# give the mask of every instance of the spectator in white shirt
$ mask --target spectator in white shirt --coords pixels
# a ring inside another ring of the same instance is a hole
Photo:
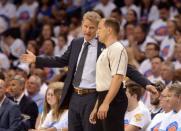
[[[8,1],[10,0],[1,0],[0,3],[0,15],[2,15],[6,17],[11,20],[13,18],[15,18],[16,14],[16,6],[10,2]]]
[[[54,55],[57,56],[61,57],[67,49],[68,46],[67,41],[67,36],[63,34],[60,34],[57,39],[58,41],[57,45],[55,47],[54,51]]]
[[[63,83],[59,82],[55,82],[50,84],[49,84],[48,88],[46,92],[44,104],[44,107],[42,115],[41,115],[39,123],[37,123],[37,129],[33,130],[34,131],[42,131],[40,130],[47,131],[56,131],[60,130],[63,131],[67,131],[68,125],[68,111],[63,109],[59,108],[59,103],[61,98],[63,87]]]
[[[168,3],[162,2],[160,2],[158,6],[159,10],[159,15],[160,19],[157,20],[152,23],[150,29],[149,36],[153,37],[153,38],[159,42],[162,42],[164,38],[168,35],[168,31],[166,23],[167,19],[168,21],[169,15],[169,8],[170,10]]]
[[[181,82],[176,82],[174,83],[168,87],[168,100],[169,98],[168,105],[169,103],[173,110],[173,111],[172,115],[169,116],[165,118],[162,122],[160,126],[159,131],[166,131],[164,130],[171,131],[169,130],[180,131],[181,129]]]
[[[165,60],[172,60],[172,59],[174,52],[176,42],[176,38],[175,36],[177,32],[177,27],[178,29],[176,22],[177,21],[172,20],[168,20],[167,23],[168,32],[168,36],[165,37],[161,43],[160,48],[160,54],[164,59]]]
[[[151,61],[151,69],[152,75],[147,78],[153,83],[157,83],[155,82],[162,81],[164,84],[164,82],[161,77],[160,73],[161,67],[163,60],[163,58],[159,56],[156,56],[152,58]]]
[[[3,50],[4,53],[7,54],[7,55],[12,62],[11,64],[14,66],[18,66],[17,65],[19,61],[18,59],[24,52],[25,54],[25,46],[23,41],[19,38],[20,36],[20,34],[19,29],[15,28],[11,28],[7,30],[3,33],[4,39],[4,43],[6,44],[7,48],[7,50]]]
[[[148,109],[147,108],[141,101],[139,101],[142,94],[141,88],[140,85],[137,84],[133,82],[128,82],[126,85],[126,94],[128,98],[128,105],[127,112],[126,112],[124,121],[125,125],[125,131],[144,131],[144,130],[151,120],[151,116]]]
[[[94,9],[97,10],[101,10],[106,18],[110,17],[111,12],[116,6],[112,1],[108,0],[100,0],[100,2],[96,5]]]
[[[18,7],[16,14],[17,20],[19,24],[31,22],[35,17],[35,14],[37,10],[38,6],[38,2],[34,0],[24,0],[22,4]]]

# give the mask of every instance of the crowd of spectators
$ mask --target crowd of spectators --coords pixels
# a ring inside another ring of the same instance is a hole
[[[155,85],[159,93],[155,95],[141,89],[138,84],[128,80],[125,86],[129,104],[125,117],[125,131],[137,131],[141,130],[152,131],[157,129],[165,131],[170,129],[177,130],[181,130],[181,0],[126,0],[122,1],[116,0],[29,0],[1,0],[0,3],[0,92],[0,109],[2,105],[1,101],[7,101],[4,96],[13,101],[12,106],[16,109],[15,103],[19,104],[21,116],[24,119],[15,127],[13,123],[11,129],[18,128],[26,130],[30,129],[37,131],[44,129],[50,129],[54,130],[59,129],[63,130],[68,130],[68,111],[58,107],[58,103],[61,95],[64,80],[68,71],[67,67],[59,69],[55,68],[38,68],[33,64],[29,65],[20,61],[20,56],[28,50],[38,56],[62,56],[67,49],[73,39],[82,36],[81,29],[81,20],[82,14],[89,10],[94,10],[103,17],[111,17],[117,19],[120,23],[121,32],[119,36],[120,42],[126,47],[129,58],[129,63],[137,69],[148,79]],[[7,129],[6,125],[1,125],[1,110],[0,112],[0,130]],[[15,117],[19,118],[18,113]]]

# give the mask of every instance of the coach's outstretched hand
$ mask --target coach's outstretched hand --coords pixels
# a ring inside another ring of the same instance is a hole
[[[28,49],[26,54],[22,54],[20,58],[20,61],[25,63],[29,63],[29,64],[37,62],[36,61],[36,56],[30,51]]]

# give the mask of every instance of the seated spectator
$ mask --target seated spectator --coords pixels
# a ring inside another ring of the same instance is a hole
[[[168,20],[167,22],[168,34],[163,40],[161,43],[160,48],[160,56],[164,58],[164,60],[172,60],[172,58],[174,53],[176,41],[176,37],[175,37],[177,29],[177,25],[175,21],[173,20]]]
[[[100,0],[100,2],[96,5],[94,9],[97,10],[101,10],[106,18],[110,17],[111,11],[117,6],[110,0]]]
[[[10,20],[14,18],[16,15],[16,6],[7,0],[1,0],[0,3],[0,15],[4,16]]]
[[[43,53],[43,49],[41,49],[44,41],[46,40],[50,40],[50,39],[54,41],[56,44],[57,42],[56,38],[53,37],[53,28],[51,24],[44,24],[41,29],[41,32],[38,38],[37,37],[38,44],[38,48],[40,48],[40,52],[38,53],[42,54]]]
[[[18,63],[16,70],[16,74],[21,76],[25,78],[26,80],[28,77],[30,72],[29,65],[30,64],[24,63],[20,63],[19,65]]]
[[[19,62],[18,59],[20,56],[21,55],[24,53],[25,53],[25,47],[24,42],[18,37],[20,37],[19,30],[18,28],[11,28],[7,30],[3,33],[4,43],[7,45],[5,45],[7,48],[7,50],[3,50],[3,54],[4,52],[9,58],[12,62],[11,64],[14,66],[17,66],[18,62]]]
[[[153,5],[154,1],[152,0],[141,0],[140,11],[140,19],[141,23],[150,23],[158,19],[159,18],[159,14],[158,7],[155,5]]]
[[[25,124],[26,129],[36,128],[35,127],[35,125],[36,119],[38,115],[38,108],[35,102],[28,97],[24,94],[25,86],[25,80],[22,76],[16,75],[10,82],[9,86],[10,88],[11,95],[13,96],[14,102],[18,104],[20,108],[21,114],[26,121],[24,122]]]
[[[163,79],[165,84],[168,85],[172,84],[173,77],[175,69],[173,63],[171,62],[163,62],[161,66],[161,73],[160,71],[161,75],[162,79]]]
[[[5,54],[0,52],[0,69],[4,70],[8,70],[10,66],[10,62],[8,58]]]
[[[66,131],[68,127],[68,111],[66,110],[61,109],[59,106],[59,104],[62,92],[63,87],[63,83],[59,82],[52,82],[54,83],[50,83],[46,92],[45,100],[44,105],[44,109],[39,121],[39,123],[37,123],[37,129],[36,129],[32,131],[37,131],[41,130],[46,131],[56,131],[60,130],[62,131]]]
[[[39,55],[39,49],[37,44],[38,44],[36,40],[30,40],[26,43],[28,43],[27,46],[27,50],[31,51],[32,52],[37,55]]]
[[[5,88],[5,84],[4,80],[1,79],[0,82],[0,131],[22,131],[22,130],[24,131],[22,126],[21,128],[21,126],[22,122],[21,124],[22,119],[20,109],[19,111],[18,105],[17,105],[6,97],[5,94],[6,90]]]
[[[52,14],[52,7],[53,1],[51,0],[40,0],[40,4],[38,10],[37,18],[39,22],[46,22],[50,21]]]
[[[173,82],[178,81],[180,81],[181,83],[181,69],[178,69],[174,71]]]
[[[144,130],[151,120],[151,116],[148,109],[147,108],[141,101],[139,101],[142,94],[141,93],[141,89],[140,85],[137,84],[133,82],[128,82],[126,85],[126,94],[128,98],[128,105],[127,112],[126,112],[124,121],[125,125],[125,131],[137,131]]]
[[[164,38],[168,35],[167,27],[166,23],[167,24],[166,22],[169,18],[170,14],[169,13],[169,4],[165,2],[160,2],[158,6],[159,10],[159,16],[160,18],[154,21],[151,25],[150,29],[149,36],[155,39],[156,41],[161,42],[162,42]]]
[[[17,8],[16,17],[18,23],[21,24],[27,23],[32,21],[34,19],[36,11],[37,11],[38,6],[38,2],[34,0],[23,0],[22,4]]]
[[[162,109],[160,105],[160,98],[159,100],[161,93],[165,87],[165,85],[160,81],[159,81],[155,83],[155,86],[158,92],[158,94],[156,94],[150,93],[150,97],[151,109],[150,108],[151,115],[151,119],[153,119],[155,115],[163,111],[162,110]]]
[[[136,11],[132,9],[129,9],[127,13],[127,15],[126,19],[127,23],[133,23],[131,24],[136,25],[138,21],[136,20],[138,20]]]
[[[177,59],[173,62],[175,69],[181,69],[181,44],[176,44],[175,47],[175,59]]]
[[[131,23],[127,23],[124,25],[124,29],[123,40],[122,38],[121,42],[125,47],[132,46],[133,43],[135,43],[133,37],[134,39],[133,35],[134,37],[134,31],[135,25]]]
[[[67,36],[63,34],[60,34],[57,39],[58,39],[58,42],[54,49],[54,55],[57,56],[61,57],[65,52],[66,51],[68,47],[67,40]]]
[[[126,4],[122,7],[120,9],[124,17],[126,17],[127,14],[129,9],[132,9],[136,11],[138,17],[139,19],[139,9],[134,3],[135,0],[124,0],[124,4]]]
[[[163,58],[158,56],[156,56],[152,58],[151,61],[151,69],[152,75],[147,78],[153,83],[157,83],[156,82],[160,81],[164,83],[164,82],[161,77],[160,71],[163,60]]]
[[[181,129],[181,84],[180,82],[176,82],[172,84],[173,85],[168,86],[168,100],[169,98],[168,104],[170,104],[170,105],[173,110],[172,114],[166,117],[162,122],[159,129],[161,131],[169,130],[168,131],[172,130],[175,131],[180,131]]]
[[[120,29],[123,30],[124,28],[125,23],[126,25],[126,21],[122,14],[121,10],[118,8],[116,8],[112,10],[110,17],[115,18],[118,22],[119,20],[120,25]]]
[[[144,76],[148,78],[148,77],[152,75],[151,68],[151,59],[154,57],[159,55],[159,47],[157,43],[153,40],[149,40],[147,43],[145,51],[146,58],[141,64],[139,70]]]
[[[168,88],[166,87],[161,93],[159,100],[160,98],[160,106],[163,110],[163,112],[157,114],[151,121],[149,125],[146,130],[147,131],[158,131],[161,124],[164,119],[171,114],[172,114],[172,109],[170,105],[169,103],[168,105],[169,100],[168,99]]]
[[[32,98],[33,101],[37,103],[35,104],[37,104],[39,113],[41,113],[43,109],[43,105],[44,97],[41,93],[40,95],[41,80],[38,76],[34,75],[31,75],[28,80],[26,85],[26,89],[25,94],[31,98]]]
[[[45,57],[43,56],[47,56],[49,57],[54,56],[54,50],[56,45],[54,41],[50,39],[48,39],[44,41],[43,44],[42,48],[44,52],[45,53],[39,56]],[[44,70],[46,73],[46,81],[47,83],[57,81],[57,77],[60,73],[58,69],[56,68],[51,68],[45,67]]]
[[[44,97],[45,96],[47,88],[48,88],[48,86],[45,80],[46,77],[45,72],[43,69],[39,68],[32,67],[31,71],[31,75],[35,75],[39,76],[39,77],[41,80],[40,95],[41,93]],[[31,64],[31,66],[36,66],[32,64]]]

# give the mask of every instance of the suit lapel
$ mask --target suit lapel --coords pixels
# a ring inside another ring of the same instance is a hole
[[[97,60],[100,55],[103,49],[105,48],[103,44],[99,42],[98,41],[98,45],[97,56]]]
[[[26,100],[26,96],[24,95],[21,100],[19,104],[21,110],[23,110],[23,107],[25,107],[24,104],[26,103],[24,103]]]
[[[8,103],[8,99],[6,98],[5,98],[3,103],[2,104],[0,108],[0,119],[1,117],[1,116],[4,112]]]
[[[78,57],[80,53],[84,40],[82,37],[78,42],[77,44],[76,42],[75,51],[74,49],[75,53],[73,54],[74,56],[74,66],[76,66],[77,65]],[[74,47],[73,46],[73,48],[74,48]]]

